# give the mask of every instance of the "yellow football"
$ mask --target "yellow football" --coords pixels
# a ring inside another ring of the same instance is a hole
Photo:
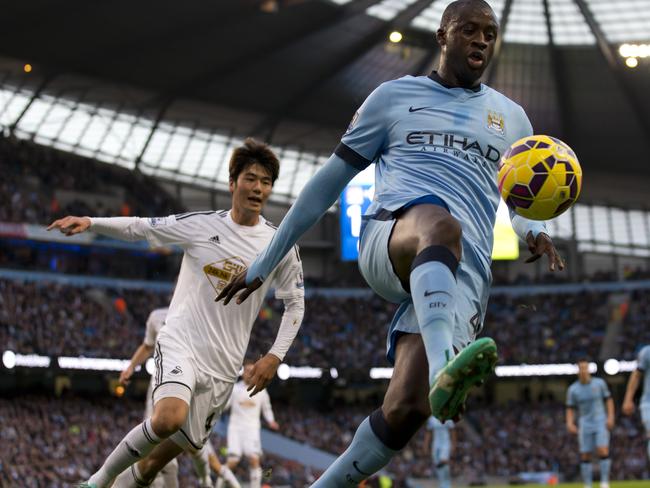
[[[498,186],[502,197],[510,209],[523,217],[534,220],[546,220],[556,217],[564,212],[574,204],[580,194],[582,183],[582,169],[574,151],[563,141],[547,135],[534,135],[517,140],[506,152],[502,158],[498,174]]]

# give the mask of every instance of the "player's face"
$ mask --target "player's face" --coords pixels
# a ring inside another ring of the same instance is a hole
[[[588,382],[591,375],[590,376],[589,367],[589,363],[585,361],[580,361],[578,364],[578,376],[580,381],[584,382]]]
[[[458,16],[449,23],[446,30],[439,30],[437,36],[438,40],[442,47],[443,53],[443,62],[447,71],[453,73],[455,77],[462,85],[473,86],[479,80],[492,58],[498,34],[498,23],[491,8],[471,5],[460,11]]]
[[[231,180],[229,185],[233,198],[233,207],[237,207],[239,211],[250,212],[260,214],[267,200],[271,193],[273,184],[270,172],[260,165],[256,163],[246,167],[238,176],[236,181]]]

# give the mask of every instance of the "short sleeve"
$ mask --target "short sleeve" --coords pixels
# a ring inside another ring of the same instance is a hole
[[[145,345],[152,347],[155,345],[156,337],[156,332],[157,328],[156,325],[157,319],[155,311],[149,314],[146,324],[145,336],[143,341]]]
[[[604,380],[601,379],[601,387],[604,400],[605,399],[609,398],[611,395],[609,388],[607,384]]]
[[[300,258],[298,246],[294,246],[292,250],[288,252],[286,257],[281,262],[275,272],[272,285],[275,290],[275,297],[279,299],[294,298],[299,298],[304,296],[304,283],[302,263]]]
[[[574,389],[571,387],[567,390],[566,406],[571,408],[575,408],[576,404],[574,396]]]
[[[525,111],[521,106],[517,105],[517,111],[515,119],[517,121],[515,129],[511,132],[512,136],[513,136],[509,142],[511,144],[520,139],[526,137],[533,135],[534,133],[532,125]]]
[[[188,247],[191,243],[205,228],[205,217],[216,212],[211,211],[206,212],[192,212],[164,217],[155,217],[142,219],[145,227],[144,232],[149,243],[153,246],[178,245],[184,248]]]
[[[429,430],[434,430],[435,426],[435,421],[433,416],[429,417],[426,424],[426,428]]]
[[[383,150],[387,139],[387,126],[386,115],[389,111],[390,103],[389,99],[390,83],[384,83],[374,90],[366,99],[354,115],[347,129],[335,151],[336,155],[343,159],[349,164],[361,171],[371,164]]]
[[[647,369],[650,356],[650,347],[647,346],[642,348],[638,355],[637,362],[637,369],[644,373]]]

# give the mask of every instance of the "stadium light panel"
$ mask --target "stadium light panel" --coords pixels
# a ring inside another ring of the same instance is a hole
[[[24,72],[27,73],[33,72],[32,71],[33,68],[32,65],[28,63],[23,66],[23,67]]]
[[[14,352],[8,350],[3,353],[2,360],[4,366],[8,369],[12,369],[15,367],[16,363],[16,356]]]
[[[635,68],[637,67],[639,63],[637,58],[631,57],[629,58],[627,58],[625,62],[627,67],[631,68]]]
[[[402,41],[403,37],[403,35],[398,31],[394,31],[390,33],[389,38],[390,42],[394,43],[398,43]]]

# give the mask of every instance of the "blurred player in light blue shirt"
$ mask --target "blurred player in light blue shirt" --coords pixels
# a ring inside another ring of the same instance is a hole
[[[451,476],[449,463],[451,454],[454,434],[454,422],[450,420],[443,422],[432,416],[427,422],[426,443],[430,443],[433,463],[440,488],[451,488]]]
[[[593,475],[592,474],[591,455],[595,450],[600,459],[600,488],[609,488],[609,475],[611,464],[609,453],[610,432],[614,425],[614,404],[606,382],[600,378],[593,378],[589,370],[589,363],[585,358],[578,362],[578,380],[571,384],[567,392],[566,411],[566,420],[567,430],[572,434],[578,434],[579,446],[581,461],[581,472],[585,488],[591,488]],[[579,416],[578,427],[576,427],[575,416],[576,410]]]
[[[650,460],[650,344],[640,350],[637,360],[637,368],[632,373],[628,381],[623,405],[622,409],[624,414],[631,415],[635,412],[634,397],[643,377],[643,389],[640,402],[640,408],[642,420],[645,428],[647,443],[647,449],[648,457]]]

